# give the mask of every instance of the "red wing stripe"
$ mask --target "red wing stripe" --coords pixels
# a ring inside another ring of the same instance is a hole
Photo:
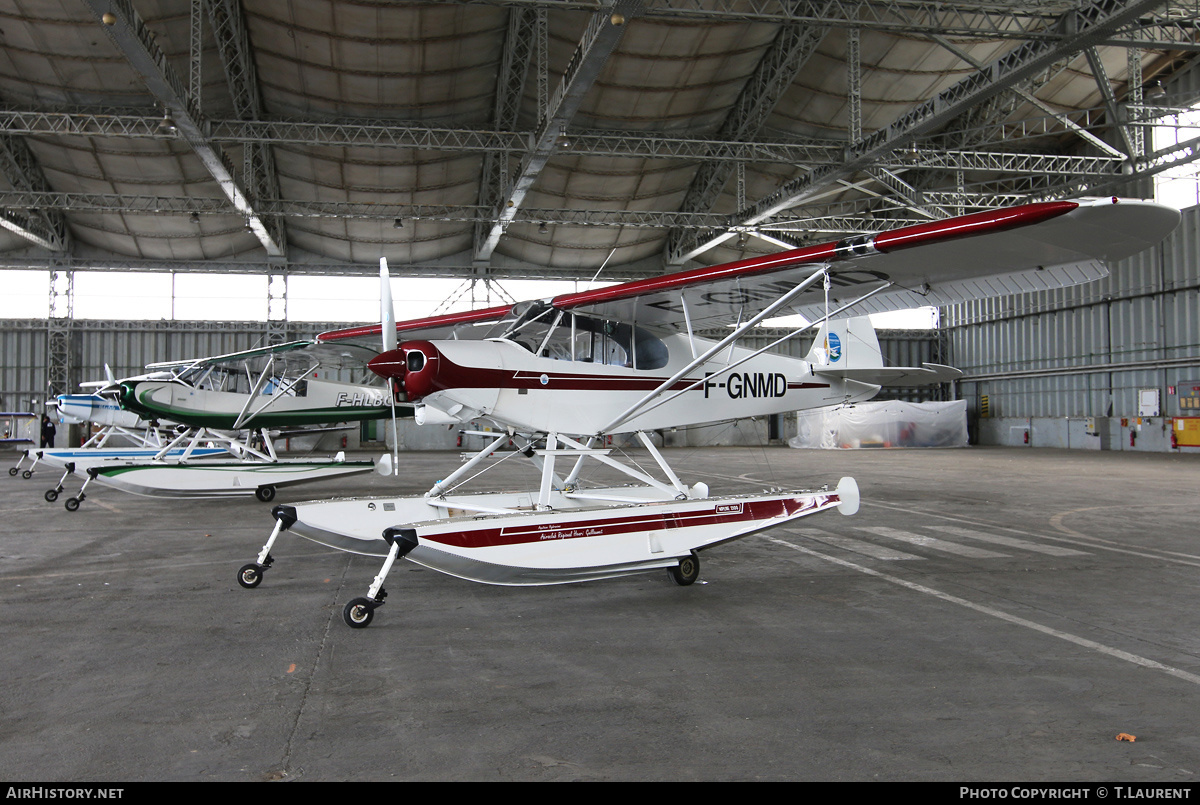
[[[432,328],[452,327],[456,325],[499,320],[510,313],[512,306],[501,306],[485,309],[447,314],[397,322],[397,332],[404,332]],[[375,324],[326,332],[318,335],[316,340],[324,342],[354,338],[377,337],[381,336],[382,329],[381,325]]]
[[[778,253],[773,255],[694,269],[587,291],[560,295],[552,300],[553,307],[567,309],[627,299],[701,284],[752,276],[809,264],[829,263],[839,258],[839,243],[826,243]],[[871,244],[882,253],[1031,225],[1067,213],[1079,206],[1075,201],[1052,201],[1029,204],[1000,210],[988,211],[885,231],[870,239]],[[499,320],[511,312],[510,305],[397,322],[397,332],[453,326],[468,323]],[[380,324],[321,333],[317,341],[332,341],[381,335]]]
[[[466,549],[516,545],[661,530],[763,520],[790,515],[838,502],[838,495],[832,494],[809,496],[805,499],[788,498],[716,504],[713,508],[694,511],[658,513],[646,512],[624,517],[602,517],[571,523],[538,525],[534,524],[461,531],[418,533],[418,540]]]
[[[838,242],[811,246],[763,257],[695,269],[643,280],[555,297],[552,303],[556,308],[567,309],[616,301],[696,285],[762,274],[808,264],[828,263],[839,257]],[[885,252],[1031,225],[1066,213],[1078,207],[1076,202],[1054,201],[1036,203],[995,211],[987,211],[945,220],[899,228],[878,234],[870,240],[877,250]]]

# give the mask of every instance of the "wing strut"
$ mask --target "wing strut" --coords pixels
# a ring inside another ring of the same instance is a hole
[[[661,394],[689,372],[729,345],[739,339],[746,331],[788,304],[791,300],[807,289],[827,273],[827,266],[822,265],[818,270],[749,320],[741,324],[729,335],[711,347],[702,355],[694,359],[599,431],[601,433],[608,432],[633,416],[648,402]]]
[[[697,356],[695,338],[693,328],[691,323],[690,314],[685,295],[681,293],[680,299],[686,327],[688,336],[688,342],[694,360]]]
[[[804,331],[828,321],[833,317],[874,295],[890,287],[894,284],[889,282],[882,285],[853,301],[843,305],[833,311],[828,312],[821,318],[806,324],[792,331],[735,362],[728,365],[716,372],[694,381],[685,387],[678,390],[670,396],[660,400],[653,405],[649,405],[638,413],[645,413],[671,401],[702,383],[730,372],[746,362],[768,351],[779,344],[798,335]]]
[[[315,362],[304,372],[279,387],[269,396],[267,401],[252,412],[248,412],[254,401],[270,376],[270,372],[273,366],[274,355],[270,361],[251,391],[246,403],[233,426],[233,430],[239,430],[252,420],[276,403],[302,380],[306,378],[321,366],[320,361]]]

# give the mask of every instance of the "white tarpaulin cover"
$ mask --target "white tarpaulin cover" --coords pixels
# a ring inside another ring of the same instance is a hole
[[[966,400],[947,402],[908,403],[897,401],[868,402],[846,407],[831,407],[798,412],[798,435],[789,440],[790,447],[819,449],[886,447],[962,447],[967,445]]]

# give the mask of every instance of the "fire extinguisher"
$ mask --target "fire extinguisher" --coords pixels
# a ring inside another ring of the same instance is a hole
[[[1172,427],[1170,441],[1172,449],[1178,449],[1177,435],[1175,431],[1174,427]]]
[[[1030,439],[1029,431],[1025,429],[1024,434],[1024,443],[1027,444],[1029,443],[1029,437]]]
[[[343,435],[341,438],[341,446],[344,450],[347,446],[347,436]]]
[[[461,447],[462,446],[462,442],[463,440],[461,432],[460,432],[457,437],[456,445],[457,447]]]
[[[1131,428],[1130,433],[1130,447],[1134,447],[1136,438],[1136,430]]]

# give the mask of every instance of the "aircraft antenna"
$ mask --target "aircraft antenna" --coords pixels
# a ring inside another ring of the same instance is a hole
[[[589,282],[589,286],[595,283],[596,280],[616,251],[616,247],[613,247],[592,278]]]

